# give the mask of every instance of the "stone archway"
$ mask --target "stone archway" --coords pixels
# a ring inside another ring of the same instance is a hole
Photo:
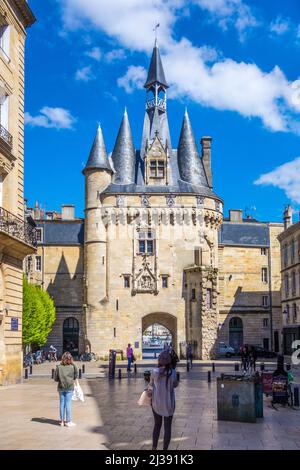
[[[156,323],[160,324],[166,328],[171,332],[172,336],[173,346],[177,353],[178,348],[177,339],[177,318],[170,314],[162,312],[156,312],[147,315],[142,318],[142,332],[146,330],[150,326]]]

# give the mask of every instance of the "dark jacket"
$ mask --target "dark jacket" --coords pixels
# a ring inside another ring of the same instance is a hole
[[[56,367],[55,376],[55,381],[59,383],[58,384],[57,390],[60,391],[70,391],[74,390],[74,380],[76,380],[78,376],[77,366],[76,368],[75,364],[65,365],[60,364]]]

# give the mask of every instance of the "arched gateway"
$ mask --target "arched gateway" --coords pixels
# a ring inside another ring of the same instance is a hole
[[[170,314],[161,312],[152,313],[147,315],[142,318],[142,330],[143,332],[150,326],[154,324],[159,324],[163,326],[169,330],[172,336],[172,340],[173,344],[175,350],[177,350],[177,318]]]

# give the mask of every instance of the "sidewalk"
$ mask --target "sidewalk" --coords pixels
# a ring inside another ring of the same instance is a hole
[[[0,449],[126,449],[130,450],[141,449],[151,449],[151,441],[153,418],[150,407],[138,407],[137,401],[145,386],[144,380],[133,376],[119,380],[110,381],[106,378],[87,377],[80,380],[86,399],[85,403],[73,402],[73,420],[78,424],[75,428],[61,428],[58,424],[58,396],[55,383],[51,379],[48,372],[48,377],[33,377],[19,385],[0,388],[0,399],[2,403],[2,411],[0,417]],[[192,450],[197,449],[279,449],[300,449],[300,411],[287,408],[280,408],[276,411],[270,407],[270,398],[264,400],[264,418],[254,424],[216,421],[216,385],[215,378],[219,373],[212,374],[212,383],[207,383],[207,372],[195,369],[181,374],[182,379],[176,392],[176,408],[170,449]]]

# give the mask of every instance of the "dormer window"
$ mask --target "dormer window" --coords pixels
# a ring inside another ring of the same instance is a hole
[[[165,164],[164,160],[150,160],[150,177],[153,178],[164,178],[165,176]]]

